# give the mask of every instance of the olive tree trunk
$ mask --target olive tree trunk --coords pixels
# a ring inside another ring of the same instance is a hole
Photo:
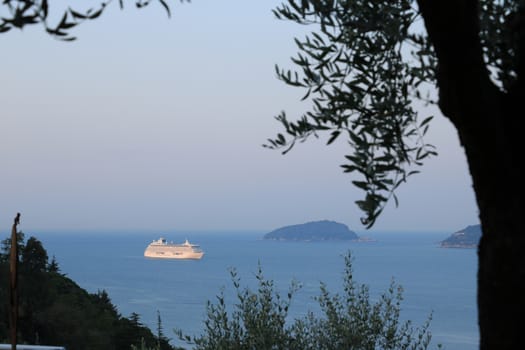
[[[439,64],[438,71],[439,104],[442,112],[455,126],[466,155],[476,197],[483,234],[478,249],[478,320],[480,335],[480,349],[521,349],[525,341],[525,217],[525,198],[522,183],[525,179],[522,169],[525,163],[522,141],[524,137],[519,121],[523,119],[524,111],[522,105],[525,100],[523,85],[523,67],[518,68],[519,82],[507,93],[501,92],[490,79],[484,63],[479,39],[478,2],[471,0],[418,0],[429,36],[434,45]]]

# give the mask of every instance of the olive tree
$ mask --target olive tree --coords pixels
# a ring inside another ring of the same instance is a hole
[[[353,183],[365,192],[364,198],[356,202],[364,214],[361,222],[370,228],[389,200],[395,199],[395,189],[419,169],[426,157],[437,154],[432,145],[426,144],[423,139],[432,116],[419,115],[412,102],[419,100],[429,103],[436,103],[443,114],[454,125],[465,152],[474,189],[483,233],[478,248],[478,313],[481,349],[517,349],[522,342],[522,331],[525,327],[525,253],[525,235],[522,217],[525,202],[520,185],[523,179],[521,135],[522,104],[525,99],[523,72],[525,65],[525,2],[516,0],[416,0],[380,0],[372,1],[350,0],[289,0],[273,11],[278,18],[310,26],[313,32],[303,40],[296,39],[299,52],[293,60],[296,70],[277,69],[278,77],[289,85],[305,89],[304,99],[312,103],[313,108],[291,122],[283,112],[276,118],[283,124],[285,132],[267,143],[267,147],[288,150],[298,141],[323,132],[329,132],[328,144],[338,137],[345,137],[352,148],[342,169],[355,176]],[[439,95],[427,97],[428,86],[436,87]]]
[[[177,331],[179,338],[194,346],[195,350],[252,350],[256,349],[293,350],[320,350],[343,349],[366,350],[406,349],[423,350],[428,348],[431,338],[429,328],[430,316],[426,323],[420,327],[414,327],[410,321],[403,321],[401,317],[402,288],[393,281],[388,289],[378,297],[371,297],[368,285],[360,285],[353,278],[352,257],[350,252],[344,256],[344,269],[341,293],[331,293],[325,284],[321,282],[320,295],[316,298],[321,312],[309,310],[305,316],[300,316],[293,319],[289,313],[292,306],[293,297],[300,288],[300,283],[293,280],[284,298],[277,289],[273,280],[265,278],[260,265],[256,274],[257,288],[243,287],[235,269],[230,270],[237,302],[230,305],[223,289],[215,302],[208,301],[203,334],[196,336],[186,336],[181,330]]]

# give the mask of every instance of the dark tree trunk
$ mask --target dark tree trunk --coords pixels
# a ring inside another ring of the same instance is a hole
[[[525,200],[521,182],[525,179],[522,169],[525,159],[521,144],[522,132],[519,123],[524,113],[521,106],[525,100],[521,81],[510,91],[503,93],[490,81],[483,59],[478,34],[478,2],[471,0],[418,0],[429,36],[434,46],[439,62],[438,71],[439,105],[444,115],[450,119],[457,129],[460,140],[465,150],[476,196],[483,233],[478,250],[478,318],[481,349],[523,349],[525,341],[525,244],[524,222]]]

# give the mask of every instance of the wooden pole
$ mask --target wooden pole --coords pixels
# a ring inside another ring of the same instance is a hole
[[[11,350],[16,350],[17,340],[17,331],[18,309],[18,293],[17,288],[18,274],[17,275],[18,260],[17,227],[20,221],[20,213],[17,213],[12,228],[11,236],[10,259],[10,328],[11,346]]]

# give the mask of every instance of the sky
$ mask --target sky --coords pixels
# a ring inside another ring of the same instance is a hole
[[[0,78],[0,231],[9,231],[17,211],[22,214],[20,229],[27,233],[42,230],[255,230],[268,231],[283,226],[318,220],[332,220],[344,223],[356,232],[387,231],[434,231],[453,232],[478,222],[478,213],[465,157],[454,127],[436,109],[420,108],[421,116],[435,115],[426,141],[437,146],[439,156],[432,159],[398,191],[399,207],[389,204],[372,229],[367,231],[360,223],[361,213],[353,202],[363,195],[351,185],[352,178],[340,169],[348,147],[344,140],[326,147],[326,136],[298,145],[286,155],[261,146],[283,129],[274,117],[284,109],[290,117],[302,115],[310,106],[300,100],[304,91],[286,85],[275,77],[274,64],[293,69],[290,59],[297,52],[293,38],[304,36],[310,29],[275,19],[271,11],[281,1],[229,0],[194,0],[191,4],[174,2],[171,19],[155,1],[147,9],[137,10],[131,2],[121,11],[116,2],[97,20],[83,24],[71,32],[78,38],[75,42],[59,41],[45,34],[40,26],[0,34],[1,59]]]

